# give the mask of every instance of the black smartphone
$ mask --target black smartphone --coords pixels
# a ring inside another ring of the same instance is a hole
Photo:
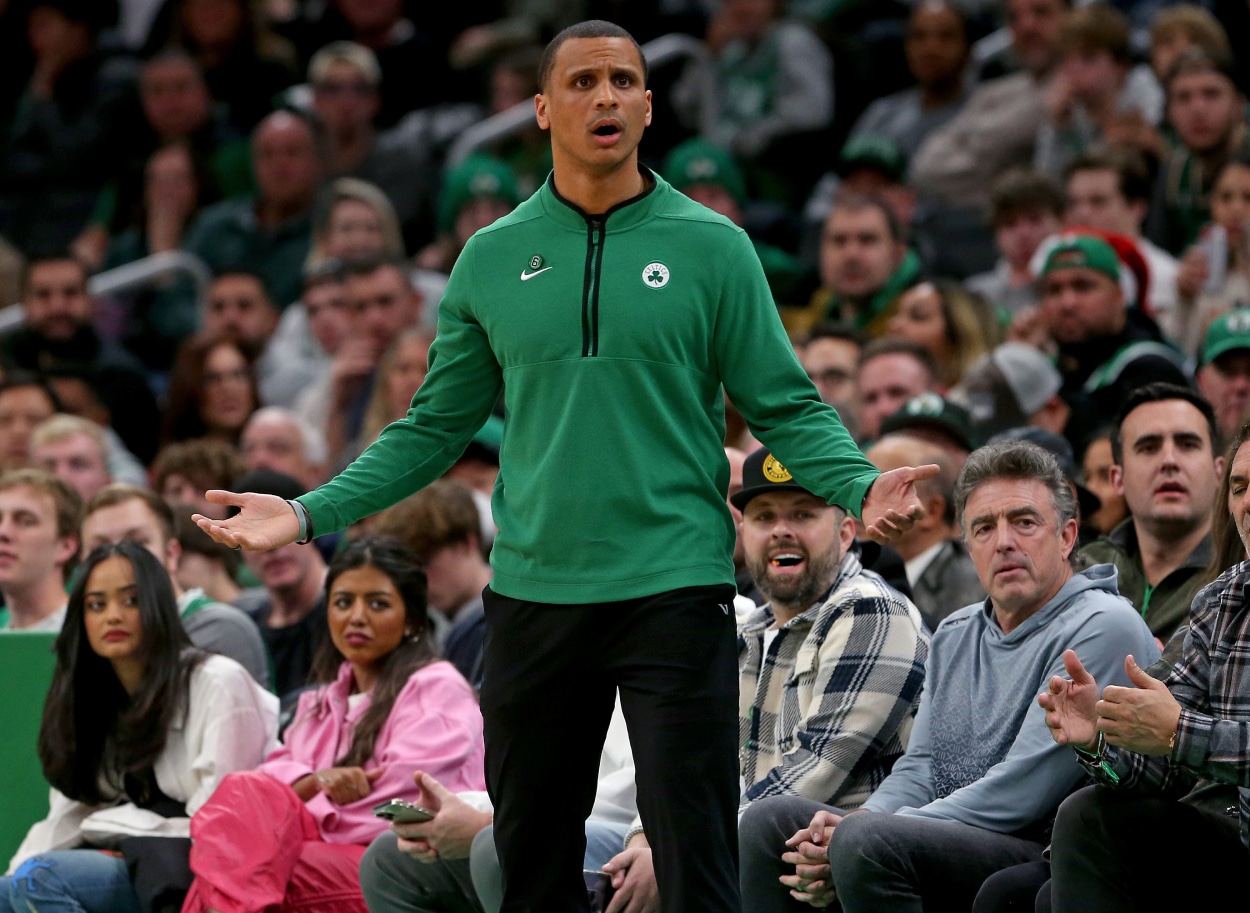
[[[611,876],[606,872],[584,869],[583,871],[592,913],[604,913],[616,892],[611,883]]]
[[[404,824],[425,822],[430,820],[435,816],[435,812],[401,799],[395,798],[377,806],[372,810],[375,816],[388,821]]]

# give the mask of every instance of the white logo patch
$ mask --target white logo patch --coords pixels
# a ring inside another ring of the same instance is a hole
[[[658,289],[664,287],[668,282],[670,278],[670,270],[666,265],[660,262],[652,262],[645,266],[642,272],[643,283],[649,287]]]

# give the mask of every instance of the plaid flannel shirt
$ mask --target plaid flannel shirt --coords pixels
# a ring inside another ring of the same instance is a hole
[[[743,804],[771,795],[797,795],[849,809],[860,806],[879,785],[905,748],[906,731],[918,707],[928,650],[928,637],[916,607],[874,572],[864,570],[857,556],[847,553],[828,596],[780,628],[764,654],[765,633],[775,622],[770,606],[760,607],[739,628],[741,770],[747,787]]]
[[[1250,601],[1250,560],[1230,568],[1195,597],[1182,655],[1165,679],[1168,689],[1182,707],[1174,746],[1170,756],[1148,756],[1108,746],[1104,760],[1120,779],[1116,785],[1100,765],[1081,760],[1098,783],[1179,797],[1189,791],[1200,777],[1237,786],[1241,842],[1250,850]]]

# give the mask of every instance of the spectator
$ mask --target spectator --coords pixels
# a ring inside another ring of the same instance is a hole
[[[140,124],[131,70],[121,59],[105,59],[96,46],[99,34],[116,16],[117,4],[87,0],[38,0],[16,8],[28,10],[24,29],[35,64],[13,119],[0,131],[0,233],[27,253],[66,248],[86,225],[100,189],[116,173],[126,146],[113,138],[132,136]],[[18,23],[9,21],[5,27],[22,28]]]
[[[47,385],[61,405],[60,411],[92,421],[102,431],[107,446],[109,471],[114,481],[125,481],[143,485],[147,484],[147,468],[135,455],[129,452],[111,425],[112,415],[100,398],[96,372],[89,367],[64,365],[54,367],[44,375]]]
[[[73,487],[40,469],[18,469],[0,474],[0,547],[7,555],[7,560],[0,562],[0,591],[5,606],[0,611],[0,630],[60,631],[66,616],[66,584],[79,548],[78,527],[82,509],[82,500]]]
[[[1004,174],[995,183],[991,197],[990,218],[1000,258],[993,271],[972,277],[965,283],[968,288],[986,298],[993,306],[1015,315],[1039,303],[1035,277],[1030,264],[1041,242],[1061,228],[1064,206],[1063,191],[1048,177],[1032,170],[1018,169]]]
[[[288,309],[280,326],[271,353],[289,367],[290,374],[302,378],[301,389],[292,407],[299,416],[324,434],[327,418],[324,406],[331,394],[332,368],[335,358],[351,337],[354,323],[351,305],[346,292],[346,276],[339,261],[327,261],[324,266],[307,271],[301,309]],[[294,320],[302,309],[302,327],[292,327],[288,319]]]
[[[932,198],[947,207],[987,209],[996,179],[1013,166],[1023,166],[1033,161],[1045,96],[1059,54],[1058,37],[1071,5],[1065,0],[1008,0],[1006,5],[1013,49],[1023,71],[991,80],[974,90],[959,113],[942,127],[929,133],[911,162],[911,182],[922,197]]]
[[[746,220],[745,208],[749,205],[745,180],[740,168],[729,153],[709,142],[697,138],[686,141],[669,152],[661,170],[674,188],[725,217],[739,227],[744,227]],[[763,268],[775,301],[780,305],[794,304],[808,271],[795,256],[780,248],[752,236],[752,243]]]
[[[1201,228],[1211,220],[1210,197],[1215,179],[1225,161],[1237,153],[1250,154],[1250,130],[1247,126],[1245,98],[1235,82],[1231,57],[1224,53],[1192,48],[1178,55],[1165,77],[1164,85],[1167,96],[1167,117],[1179,140],[1160,166],[1146,232],[1150,239],[1177,256],[1197,240]]]
[[[308,67],[308,79],[312,87],[312,106],[326,128],[328,173],[333,176],[349,176],[366,181],[383,191],[408,237],[428,236],[433,218],[433,202],[439,175],[429,143],[413,143],[402,129],[379,134],[373,125],[381,104],[379,89],[381,71],[374,53],[360,44],[339,41],[327,45],[314,54]]]
[[[306,270],[320,270],[327,261],[348,262],[367,257],[382,255],[399,259],[405,254],[397,216],[388,196],[377,186],[361,179],[348,177],[335,179],[320,196],[313,218],[313,239]]]
[[[1135,242],[1149,267],[1149,288],[1147,301],[1156,318],[1166,326],[1177,303],[1177,279],[1179,264],[1175,257],[1141,235],[1141,229],[1149,207],[1151,188],[1148,167],[1139,154],[1120,150],[1101,154],[1083,155],[1070,162],[1064,173],[1066,200],[1064,223],[1070,230],[1085,227],[1127,236]]]
[[[142,366],[134,356],[100,336],[91,324],[96,303],[88,291],[86,269],[69,255],[55,254],[32,259],[27,265],[24,289],[25,324],[0,339],[0,351],[10,364],[29,370],[47,371],[55,367],[92,368],[99,396],[111,415],[114,429],[132,453],[144,461],[155,453],[157,404],[142,374]]]
[[[427,328],[418,326],[401,330],[381,358],[373,380],[372,390],[365,412],[360,434],[356,444],[361,451],[376,439],[386,425],[403,418],[407,413],[413,398],[428,374],[430,349],[435,334]]]
[[[692,64],[674,89],[673,104],[701,136],[742,159],[777,170],[772,180],[783,187],[813,171],[811,135],[831,125],[834,115],[833,62],[827,48],[803,23],[783,17],[782,4],[774,0],[728,0],[709,23],[705,42],[710,55],[705,62]],[[799,172],[779,173],[786,166]]]
[[[417,326],[421,321],[424,305],[423,297],[413,286],[404,263],[382,257],[371,257],[348,264],[346,288],[349,303],[354,313],[353,325],[349,338],[340,348],[331,369],[331,410],[326,419],[326,436],[331,465],[337,467],[361,431],[378,365],[385,351],[404,329]]]
[[[309,491],[318,486],[324,478],[327,455],[324,437],[316,430],[290,411],[277,407],[265,407],[252,414],[242,432],[240,448],[246,470],[268,469],[295,478]]]
[[[908,20],[904,44],[909,72],[916,82],[914,87],[874,100],[857,120],[851,134],[852,138],[868,135],[883,137],[893,142],[906,160],[911,159],[931,132],[942,127],[958,113],[967,100],[970,90],[966,74],[970,53],[970,45],[964,14],[947,0],[931,0],[914,6]]]
[[[49,815],[30,829],[10,865],[11,878],[0,879],[0,894],[17,909],[57,908],[101,909],[120,902],[132,910],[141,908],[124,860],[118,853],[87,849],[123,835],[187,838],[189,820],[229,772],[253,768],[276,741],[277,705],[234,661],[194,650],[179,622],[175,600],[164,569],[148,551],[130,541],[93,551],[70,597],[65,629],[57,642],[56,664],[39,734],[38,752],[46,779],[52,784]]]
[[[938,464],[941,468],[939,474],[918,484],[918,491],[925,506],[925,517],[892,545],[902,558],[913,599],[929,631],[936,631],[939,623],[959,608],[985,599],[985,593],[973,562],[960,538],[955,519],[954,485],[956,474],[947,455],[935,446],[910,436],[906,431],[886,435],[866,451],[867,458],[884,472],[905,465]],[[907,461],[919,458],[919,463]]]
[[[1063,434],[1071,411],[1059,394],[1062,384],[1061,376],[1048,357],[1034,347],[1017,342],[1007,342],[1000,345],[970,368],[959,385],[948,392],[948,399],[968,410],[977,439],[984,441],[1003,431],[1027,425],[1042,428],[1057,434]]]
[[[419,773],[420,804],[436,813],[430,823],[395,825],[375,839],[360,863],[361,888],[370,913],[412,913],[414,898],[426,905],[422,913],[457,913],[463,909],[499,913],[503,899],[502,876],[493,838],[493,816],[489,796],[483,793],[452,793],[429,773]],[[622,842],[637,812],[633,757],[618,697],[601,756],[594,802],[586,826],[585,872],[600,872],[609,861],[649,856],[649,848],[632,847],[621,852]],[[654,878],[646,886],[654,902]],[[624,890],[617,892],[624,902],[633,895]],[[636,845],[644,839],[635,835]]]
[[[204,492],[214,489],[229,489],[234,480],[244,473],[243,461],[236,449],[226,442],[209,438],[200,438],[166,445],[158,454],[151,469],[152,486],[172,507],[187,506],[206,516],[225,519],[225,508],[205,500]]]
[[[423,269],[449,273],[465,244],[474,233],[510,213],[521,202],[515,176],[507,165],[495,158],[482,154],[475,154],[448,172],[439,197],[436,240],[417,253],[416,262]]]
[[[938,366],[938,382],[944,388],[958,384],[972,365],[984,357],[1002,340],[1002,323],[994,309],[985,299],[956,282],[941,279],[915,285],[900,297],[897,311],[888,326],[892,336],[916,342],[929,350]]]
[[[102,430],[97,424],[81,417],[64,414],[56,414],[37,425],[30,435],[30,463],[56,476],[73,487],[84,503],[91,500],[95,493],[112,481],[108,466],[108,445]]]
[[[873,441],[879,436],[882,421],[899,410],[909,400],[927,391],[937,391],[936,366],[928,350],[911,341],[886,338],[876,340],[864,347],[860,355],[856,385],[859,392],[860,440]]]
[[[202,589],[184,589],[177,579],[183,554],[175,533],[175,517],[173,511],[161,497],[150,490],[124,484],[114,484],[101,490],[86,504],[79,534],[83,553],[88,554],[100,547],[112,546],[124,541],[132,541],[151,552],[169,575],[181,623],[192,643],[201,650],[229,657],[245,669],[263,688],[270,685],[269,659],[255,623],[236,607],[212,600]]]
[[[206,338],[227,339],[253,351],[262,351],[272,336],[279,320],[279,310],[269,295],[264,277],[256,273],[244,270],[228,270],[215,276],[208,289],[200,330]]]
[[[480,519],[471,491],[458,482],[442,479],[383,512],[377,520],[377,534],[396,537],[414,550],[427,575],[429,605],[437,614],[431,615],[441,652],[475,688],[480,687],[482,675],[482,649],[485,633],[485,621],[482,593],[493,576],[482,547]]]
[[[1179,627],[1186,622],[1191,602],[1199,589],[1209,581],[1204,575],[1212,551],[1211,528],[1216,493],[1224,466],[1223,458],[1215,455],[1216,425],[1212,405],[1189,388],[1156,382],[1130,392],[1119,412],[1112,439],[1114,465],[1109,478],[1114,488],[1124,499],[1131,516],[1100,540],[1084,547],[1077,556],[1090,564],[1111,563],[1117,567],[1119,592],[1137,608],[1162,646]]]
[[[171,378],[163,434],[164,440],[168,443],[203,437],[217,438],[232,445],[236,444],[249,417],[259,406],[254,356],[251,350],[232,340],[195,337],[183,346],[176,361],[176,369]]]
[[[1250,148],[1246,154],[1231,157],[1216,174],[1210,201],[1212,223],[1205,228],[1199,242],[1186,253],[1178,278],[1178,306],[1164,325],[1188,352],[1197,351],[1198,344],[1214,320],[1232,308],[1250,306]]]
[[[1128,508],[1123,494],[1115,488],[1110,477],[1114,462],[1111,439],[1115,431],[1108,425],[1095,431],[1090,438],[1082,457],[1081,478],[1082,484],[1099,499],[1100,505],[1097,511],[1082,514],[1082,524],[1095,531],[1097,536],[1106,536],[1128,517]]]
[[[1211,53],[1228,55],[1231,51],[1228,35],[1223,26],[1207,8],[1194,4],[1182,3],[1164,7],[1156,12],[1150,23],[1150,63],[1156,77],[1161,82],[1166,78],[1177,58],[1186,50],[1196,47]]]
[[[275,96],[295,82],[292,48],[269,30],[258,8],[246,0],[174,0],[168,6],[169,24],[160,23],[154,30],[154,36],[167,32],[172,43],[182,47],[199,63],[213,97],[227,106],[231,123],[240,130],[249,131],[273,109]]]
[[[884,334],[903,292],[919,281],[922,269],[918,256],[907,247],[902,228],[893,211],[879,198],[852,196],[837,199],[825,223],[821,238],[819,262],[821,286],[806,307],[783,309],[783,320],[792,334],[802,334],[820,320],[834,319],[849,323],[873,336]]]
[[[1049,253],[1040,271],[1042,298],[1040,314],[1059,350],[1058,364],[1065,383],[1060,393],[1074,408],[1064,432],[1076,450],[1082,450],[1086,436],[1137,387],[1158,379],[1188,385],[1181,354],[1163,343],[1157,325],[1138,308],[1126,309],[1118,258],[1109,244],[1093,235],[1065,235]]]
[[[272,906],[291,911],[335,897],[345,908],[352,898],[362,908],[357,870],[366,846],[386,828],[371,812],[380,800],[422,798],[413,771],[427,773],[453,790],[484,788],[482,717],[473,691],[451,665],[438,659],[426,614],[424,576],[414,555],[395,540],[372,538],[351,544],[337,557],[326,579],[329,632],[318,655],[314,673],[319,687],[302,695],[282,745],[271,753],[259,770],[228,777],[192,821],[192,869],[197,874],[184,907],[190,911],[257,909]],[[258,816],[276,826],[256,828]]]
[[[1062,666],[1064,651],[1079,643],[1104,681],[1124,682],[1123,655],[1131,651],[1152,662],[1158,652],[1143,621],[1115,594],[1114,572],[1105,566],[1074,574],[1067,560],[1077,537],[1076,504],[1054,459],[1032,444],[1011,442],[983,448],[968,461],[956,485],[956,515],[989,599],[950,615],[935,634],[920,707],[906,753],[860,810],[850,813],[805,799],[781,797],[752,805],[741,822],[743,907],[759,913],[802,908],[777,885],[777,879],[820,907],[836,896],[847,909],[880,909],[937,902],[952,909],[968,909],[985,878],[999,869],[1040,858],[1045,828],[1053,811],[1084,776],[1069,754],[1048,737],[1034,696]]]
[[[0,382],[0,472],[6,472],[31,466],[30,438],[36,427],[60,411],[61,405],[55,393],[40,376],[20,371],[9,371]]]
[[[814,326],[797,349],[800,362],[820,394],[823,401],[836,408],[851,433],[855,436],[858,426],[858,401],[857,378],[860,352],[867,340],[861,332],[844,324],[825,322]]]
[[[742,513],[742,537],[752,578],[768,601],[739,625],[740,727],[746,739],[742,755],[743,805],[772,796],[799,796],[858,808],[880,784],[904,747],[903,740],[923,684],[929,642],[915,607],[874,573],[864,569],[853,550],[855,520],[802,488],[765,448],[749,455],[743,470],[743,487],[731,501]]]
[[[1246,810],[1238,771],[1245,765],[1245,748],[1237,739],[1223,740],[1222,735],[1239,732],[1244,723],[1245,678],[1235,659],[1247,633],[1243,606],[1247,565],[1242,562],[1231,567],[1195,599],[1180,657],[1159,682],[1144,672],[1142,658],[1134,654],[1123,659],[1129,678],[1128,687],[1102,687],[1103,678],[1085,667],[1080,650],[1065,655],[1067,678],[1056,677],[1039,699],[1056,742],[1069,747],[1095,783],[1066,800],[1058,811],[1052,850],[1052,898],[1055,911],[1090,909],[1113,911],[1183,903],[1211,906],[1221,894],[1208,886],[1189,884],[1181,892],[1169,881],[1156,878],[1162,863],[1157,846],[1146,845],[1123,851],[1135,834],[1168,832],[1183,840],[1184,853],[1216,871],[1230,871],[1246,857]],[[1246,538],[1248,464],[1243,431],[1232,445],[1227,504],[1236,530]]]
[[[1250,310],[1237,308],[1215,320],[1208,331],[1202,350],[1197,377],[1198,387],[1214,409],[1219,439],[1230,440],[1236,436],[1250,407]]]
[[[236,580],[241,564],[238,552],[213,540],[204,534],[191,518],[195,509],[179,505],[171,506],[175,519],[174,526],[181,557],[174,579],[178,586],[187,591],[198,589],[215,602],[234,605],[242,591]]]
[[[1164,99],[1158,83],[1148,65],[1133,66],[1130,44],[1130,25],[1126,16],[1107,3],[1093,3],[1072,11],[1061,28],[1058,39],[1060,58],[1057,72],[1046,92],[1046,118],[1041,126],[1034,158],[1035,167],[1058,179],[1070,162],[1104,142],[1127,139],[1116,134],[1121,121],[1154,127],[1162,118]]]
[[[268,552],[243,552],[244,563],[261,583],[261,588],[242,593],[236,603],[259,627],[273,662],[273,689],[283,700],[284,706],[290,704],[298,691],[307,685],[314,661],[325,635],[327,602],[322,590],[326,576],[326,564],[317,548],[310,545],[291,544]],[[266,469],[246,472],[227,487],[234,490],[256,491],[291,499],[304,493],[305,489],[294,478]]]
[[[881,422],[879,436],[902,433],[938,448],[946,455],[955,472],[959,471],[976,445],[970,415],[963,407],[934,392],[924,392],[907,400],[901,407]]]
[[[297,299],[301,288],[301,269],[309,251],[311,227],[310,216],[323,169],[321,142],[312,120],[284,110],[266,116],[252,132],[252,164],[257,185],[256,196],[222,201],[204,211],[191,226],[184,247],[201,258],[216,273],[241,270],[255,272],[264,277],[273,300],[283,307]]]

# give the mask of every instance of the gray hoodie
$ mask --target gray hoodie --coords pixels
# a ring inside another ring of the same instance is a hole
[[[1131,653],[1143,668],[1156,660],[1159,650],[1147,626],[1129,602],[1118,595],[1115,567],[1104,563],[1074,575],[1047,604],[1008,634],[1002,633],[988,601],[959,610],[942,622],[933,636],[925,684],[906,754],[863,807],[873,811],[956,821],[1000,833],[1025,832],[1049,821],[1060,802],[1086,778],[1071,749],[1055,744],[1036,699],[1054,675],[1066,676],[1061,654],[1071,647],[1100,685],[1129,685],[1124,669],[1125,655]]]

